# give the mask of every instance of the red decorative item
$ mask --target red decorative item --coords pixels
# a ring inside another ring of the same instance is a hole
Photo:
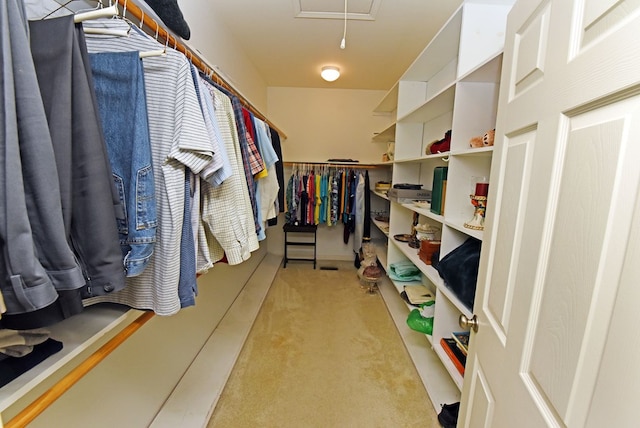
[[[476,183],[475,190],[475,196],[488,196],[488,188],[489,184],[487,183]]]
[[[443,153],[450,151],[451,141],[451,130],[448,130],[445,134],[444,138],[431,144],[429,148],[431,154]]]

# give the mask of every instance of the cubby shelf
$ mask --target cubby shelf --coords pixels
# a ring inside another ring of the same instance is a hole
[[[388,237],[389,233],[389,224],[388,222],[384,222],[377,220],[374,218],[370,219],[374,225],[386,236]]]
[[[459,331],[458,319],[461,314],[472,318],[473,313],[444,282],[435,268],[421,261],[416,248],[392,238],[397,235],[410,233],[416,221],[439,228],[441,232],[440,260],[470,237],[483,241],[483,232],[463,226],[475,215],[470,195],[475,189],[476,177],[485,177],[489,180],[493,150],[492,146],[472,148],[469,141],[495,128],[506,18],[515,0],[471,0],[463,3],[410,66],[381,102],[375,111],[395,112],[395,122],[382,132],[381,141],[395,141],[392,183],[408,183],[421,184],[423,189],[432,190],[434,167],[448,166],[443,215],[437,214],[411,203],[398,203],[391,201],[386,265],[409,260],[422,272],[422,283],[436,292],[433,338],[429,336],[425,345],[432,344],[430,364],[425,370],[448,374],[424,382],[433,403],[444,404],[451,396],[451,390],[456,390],[457,399],[465,381],[439,343],[442,338],[450,337],[453,331]],[[429,149],[431,143],[440,140],[450,129],[451,133],[450,150],[432,155]],[[398,293],[402,292],[404,284],[395,282],[394,287]],[[392,128],[396,133],[392,140],[388,134]],[[407,346],[411,354],[417,348]]]
[[[373,142],[383,142],[383,143],[395,141],[395,132],[396,126],[395,122],[380,132],[374,135],[372,139]]]

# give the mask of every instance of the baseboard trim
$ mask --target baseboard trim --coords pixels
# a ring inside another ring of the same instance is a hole
[[[154,428],[171,428],[179,426],[200,427],[206,426],[212,414],[265,298],[282,261],[282,255],[267,254],[256,269],[236,299],[193,361],[191,365],[157,414],[150,426]]]

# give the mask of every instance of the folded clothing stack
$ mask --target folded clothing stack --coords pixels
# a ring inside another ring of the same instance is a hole
[[[421,275],[420,271],[414,264],[409,261],[401,262],[389,264],[389,270],[388,274],[391,279],[397,281],[405,282],[414,281],[421,281]]]

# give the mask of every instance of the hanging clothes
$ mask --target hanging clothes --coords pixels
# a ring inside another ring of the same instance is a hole
[[[243,109],[242,104],[239,98],[225,88],[215,84],[213,82],[209,82],[230,99],[235,120],[236,132],[242,158],[242,163],[252,208],[256,233],[260,233],[261,227],[258,218],[254,175],[263,170],[263,163],[258,151],[253,141],[247,138],[248,134],[244,120],[242,111]]]
[[[279,212],[284,212],[285,208],[285,201],[284,188],[285,190],[284,175],[283,156],[281,146],[280,137],[277,131],[269,126],[269,134],[270,134],[273,147],[279,160],[276,163],[275,167],[280,190],[279,191],[278,196]]]
[[[0,263],[0,273],[4,279],[0,284],[4,313],[0,321],[3,328],[27,329],[43,327],[58,321],[78,307],[74,303],[79,296],[79,290],[85,283],[82,272],[68,243],[60,196],[60,186],[52,143],[45,112],[39,91],[36,73],[30,51],[26,16],[22,2],[7,0],[0,3],[0,30],[3,82],[1,86],[3,107],[0,112],[4,130],[0,135],[0,161],[2,174],[0,180],[0,202],[1,206],[0,237],[4,246],[3,259]],[[71,311],[67,311],[60,303],[69,294]]]
[[[315,192],[314,193],[314,224],[320,224],[320,213],[322,201],[321,194],[321,174],[315,174],[314,179],[315,179],[314,188]]]
[[[338,221],[340,200],[339,194],[340,192],[339,185],[341,178],[339,172],[335,173],[332,178],[331,193],[331,223],[335,225]]]
[[[307,225],[308,223],[309,196],[308,190],[309,176],[304,174],[301,178],[302,185],[301,186],[301,193],[299,198],[301,210],[300,211],[300,225]]]
[[[295,224],[297,220],[297,202],[296,185],[299,178],[294,174],[292,174],[289,179],[286,189],[286,207],[285,220],[287,224]]]
[[[61,186],[63,216],[75,253],[81,262],[86,283],[82,290],[82,297],[109,295],[125,288],[122,250],[120,246],[116,219],[125,219],[124,209],[113,181],[112,170],[106,149],[103,130],[101,125],[90,62],[81,24],[73,24],[73,16],[30,22],[31,49],[51,134]]]
[[[178,52],[168,49],[164,57],[150,57],[143,59],[144,74],[155,185],[158,221],[157,238],[153,256],[142,274],[133,278],[127,278],[127,286],[122,290],[108,296],[86,299],[85,303],[111,302],[124,304],[134,308],[151,310],[161,315],[172,315],[181,309],[178,289],[180,270],[180,248],[184,216],[186,167],[198,175],[212,160],[211,144],[207,140],[207,131],[196,94],[188,60]],[[148,51],[161,49],[165,47],[135,27],[130,28],[126,22],[116,19],[101,19],[83,22],[85,27],[131,30],[129,37],[123,38],[99,35],[88,35],[87,43],[90,53],[104,52]]]
[[[311,170],[308,176],[308,206],[306,223],[311,225],[315,224],[314,220],[315,206],[315,171]]]
[[[191,198],[193,207],[196,211],[192,211],[192,226],[195,236],[194,241],[196,248],[196,273],[205,273],[215,264],[208,244],[204,225],[200,218],[201,208],[201,187],[200,178],[215,188],[219,186],[233,174],[233,170],[230,161],[216,117],[213,102],[213,94],[195,67],[191,65],[191,72],[203,117],[208,136],[212,143],[213,157],[211,162],[197,175],[191,174],[193,194]]]
[[[258,187],[258,181],[262,178],[266,177],[268,173],[265,166],[260,149],[258,145],[255,126],[252,120],[251,114],[244,106],[242,109],[242,121],[244,122],[246,130],[246,137],[250,155],[260,163],[260,168],[258,172],[254,174],[253,179],[254,191],[256,203],[255,215],[257,224],[256,229],[257,236],[259,241],[266,239],[265,226],[261,220],[262,216],[261,209],[262,208],[261,193]]]
[[[326,224],[327,222],[328,193],[328,184],[329,172],[326,168],[322,174],[320,178],[320,205],[319,222]]]
[[[278,216],[276,208],[278,195],[280,189],[279,187],[276,169],[276,164],[279,160],[271,142],[266,123],[251,114],[250,118],[254,125],[256,133],[256,139],[260,153],[265,163],[265,175],[261,178],[257,180],[257,192],[260,196],[260,202],[261,224],[264,230],[266,228],[268,219]]]
[[[191,205],[190,201],[191,193],[191,172],[187,169],[185,175],[185,181],[184,190],[185,194],[184,215],[183,227],[181,232],[180,251],[180,273],[178,283],[178,294],[181,308],[183,308],[195,305],[195,301],[198,291],[196,277],[196,247],[191,219]]]
[[[359,172],[355,181],[356,182],[356,186],[354,202],[354,213],[352,214],[354,229],[353,249],[354,253],[358,254],[362,245],[362,241],[364,234],[365,199],[365,176]]]
[[[370,180],[368,170],[365,170],[364,196],[364,211],[363,218],[364,216],[363,225],[363,238],[371,238],[371,207],[370,200],[371,194],[370,189]]]
[[[227,262],[232,265],[238,264],[248,259],[253,251],[259,248],[253,211],[250,199],[250,194],[244,173],[243,159],[232,101],[228,96],[217,88],[205,81],[205,85],[209,90],[213,100],[215,114],[222,137],[232,168],[233,174],[219,186],[215,188],[205,181],[201,182],[202,200],[202,219],[205,233],[203,238],[208,242],[214,262],[220,261],[226,256]]]
[[[98,106],[113,178],[123,210],[124,217],[116,219],[126,276],[131,277],[141,274],[148,264],[155,246],[157,220],[155,192],[144,81],[144,71],[138,52],[131,52],[90,54],[90,58]]]
[[[214,110],[211,98],[208,94],[207,90],[199,73],[195,66],[191,63],[191,75],[193,80],[196,93],[200,106],[208,136],[207,141],[211,144],[212,158],[210,162],[205,166],[199,174],[202,179],[206,180],[215,187],[220,184],[232,174],[231,168],[226,150],[223,147],[222,138],[220,135],[214,115]]]

